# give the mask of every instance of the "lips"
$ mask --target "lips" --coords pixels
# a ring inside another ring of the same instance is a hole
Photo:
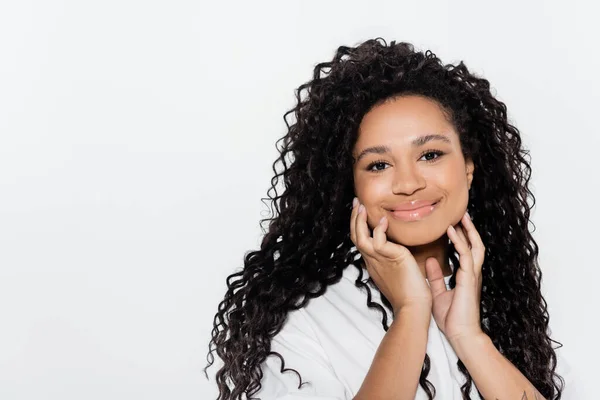
[[[415,200],[413,201],[407,202],[391,207],[390,211],[409,211],[418,209],[424,207],[434,205],[440,200]]]
[[[417,208],[406,210],[393,210],[389,212],[392,218],[398,220],[409,222],[414,222],[419,221],[425,218],[431,214],[437,209],[436,205],[440,202],[432,202],[428,201],[430,202],[425,202],[410,204],[411,206],[416,207],[420,204],[421,206]],[[425,204],[424,206],[421,204]]]

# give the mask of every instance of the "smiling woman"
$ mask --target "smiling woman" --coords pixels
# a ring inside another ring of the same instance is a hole
[[[258,250],[247,253],[243,269],[227,277],[228,289],[215,316],[207,368],[213,364],[215,351],[224,363],[216,373],[220,400],[249,398],[276,399],[447,399],[514,398],[549,399],[574,398],[573,388],[562,379],[568,369],[555,350],[548,332],[549,314],[542,294],[537,244],[528,230],[532,196],[528,186],[531,171],[517,128],[507,122],[506,106],[491,95],[488,81],[471,73],[463,63],[446,65],[430,51],[418,52],[409,44],[370,39],[356,47],[339,47],[332,61],[316,65],[313,79],[297,88],[297,105],[285,115],[293,113],[297,121],[288,125],[269,196],[279,214],[269,219],[269,229]],[[285,192],[277,193],[279,179],[284,179]]]
[[[355,193],[367,209],[370,225],[374,227],[382,216],[389,216],[391,220],[387,233],[388,240],[408,246],[431,243],[442,237],[448,226],[457,224],[467,208],[468,194],[473,178],[474,165],[472,159],[464,159],[458,134],[437,103],[423,96],[405,95],[388,98],[373,107],[363,118],[358,130],[358,137],[353,150],[358,154],[353,170]],[[449,273],[447,254],[440,252],[445,261],[441,262]],[[445,249],[447,244],[439,241],[438,246]]]

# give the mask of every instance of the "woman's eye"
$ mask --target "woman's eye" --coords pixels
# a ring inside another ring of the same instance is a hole
[[[432,157],[425,160],[426,161],[434,161],[438,159],[443,153],[444,152],[436,151],[430,151],[426,153],[424,153],[422,157],[425,157],[429,155],[434,155],[437,157]]]
[[[384,170],[385,169],[384,167],[388,164],[385,162],[375,162],[371,164],[370,164],[368,168],[368,170],[373,171],[375,172]],[[380,168],[374,168],[376,167],[382,167]]]

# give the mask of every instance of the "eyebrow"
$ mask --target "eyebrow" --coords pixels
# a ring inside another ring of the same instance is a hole
[[[422,146],[427,143],[434,140],[439,140],[449,144],[451,144],[450,140],[447,136],[439,134],[430,134],[428,135],[421,136],[415,139],[411,143],[412,147],[418,147]],[[390,147],[383,145],[379,146],[375,146],[364,149],[358,156],[355,161],[355,164],[368,154],[372,153],[377,154],[381,154],[390,153],[391,151]]]

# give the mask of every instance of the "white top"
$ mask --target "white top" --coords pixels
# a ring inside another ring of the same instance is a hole
[[[296,369],[305,383],[300,390],[298,375],[292,371],[281,372],[281,360],[276,356],[270,355],[261,366],[263,377],[261,381],[262,389],[253,396],[265,400],[341,400],[352,399],[358,391],[369,369],[377,349],[386,332],[383,328],[381,312],[367,307],[367,291],[354,285],[359,271],[353,264],[344,269],[342,280],[330,286],[322,296],[310,300],[304,308],[291,311],[282,329],[272,340],[271,350],[281,353],[285,363],[284,368]],[[430,370],[427,378],[436,388],[435,400],[462,400],[460,388],[465,381],[464,375],[458,370],[456,354],[444,335],[439,329],[432,314],[426,351],[430,358]],[[567,400],[578,398],[570,384],[569,368],[557,351],[557,372],[566,380],[562,398]],[[427,396],[422,387],[418,385],[415,400],[426,400]],[[382,304],[379,291],[371,287],[372,301]],[[473,381],[471,388],[471,400],[480,399]],[[393,319],[393,314],[384,307],[388,317],[388,327]],[[368,272],[363,268],[363,281],[368,280]],[[450,276],[444,278],[449,289]]]

